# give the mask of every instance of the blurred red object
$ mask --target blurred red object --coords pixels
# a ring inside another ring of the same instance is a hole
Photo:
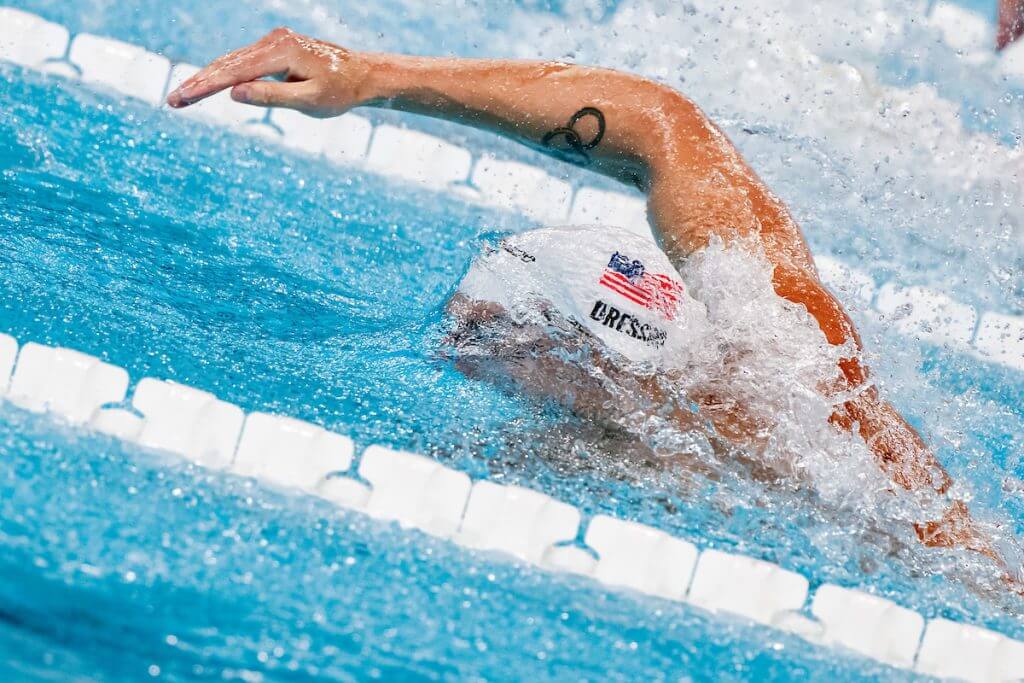
[[[1024,0],[999,0],[998,15],[998,29],[996,39],[996,50],[1001,50],[1019,38],[1024,32]]]

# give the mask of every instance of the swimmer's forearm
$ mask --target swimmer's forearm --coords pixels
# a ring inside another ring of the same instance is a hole
[[[667,87],[641,78],[613,71],[549,62],[428,58],[373,54],[363,56],[369,64],[362,105],[386,107],[437,117],[500,133],[570,162],[586,166],[643,187],[647,185],[651,159],[664,155],[680,128],[689,127],[700,133],[700,112],[689,100]]]

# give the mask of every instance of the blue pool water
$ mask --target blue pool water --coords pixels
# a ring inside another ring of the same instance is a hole
[[[906,529],[873,529],[801,492],[778,491],[732,480],[683,482],[679,473],[620,458],[624,444],[552,406],[538,405],[460,376],[443,357],[443,304],[487,232],[525,229],[527,220],[315,160],[6,65],[0,67],[0,330],[20,339],[69,346],[123,366],[135,380],[148,375],[188,383],[244,407],[303,418],[352,437],[433,455],[474,477],[529,484],[593,513],[604,512],[654,525],[700,543],[770,559],[820,582],[866,587],[932,617],[940,614],[1024,636],[1019,600],[976,593],[961,554],[923,551],[908,543]],[[238,679],[243,680],[382,680],[543,679],[605,680],[902,679],[908,674],[680,605],[640,597],[465,551],[304,497],[283,495],[230,475],[215,474],[0,404],[0,678],[14,680]],[[1020,208],[980,203],[995,192],[983,180],[957,198],[928,170],[907,179],[913,161],[836,153],[811,120],[782,128],[738,104],[729,111],[697,76],[694,96],[711,103],[753,164],[795,209],[813,246],[901,284],[928,284],[987,310],[1024,309],[1017,266],[1023,251],[995,228],[1024,219]],[[364,45],[478,54],[481,35],[500,39],[533,24],[539,46],[551,24],[581,25],[578,48],[586,55],[618,5],[530,2],[508,14],[470,3],[467,18],[393,2],[355,9],[347,3],[272,3],[243,11],[213,3],[135,3],[132,8],[35,0],[15,4],[79,30],[96,30],[198,62],[282,22],[310,31],[361,37]],[[912,343],[855,306],[872,359],[887,393],[929,437],[954,476],[966,485],[978,515],[1024,534],[1024,501],[1011,484],[1021,481],[1024,377],[963,355]],[[1020,121],[1010,102],[968,122],[964,138],[987,127],[1012,136]],[[938,90],[969,90],[978,106],[1000,100],[990,83],[973,84],[956,69]],[[876,63],[882,78],[896,84],[912,78],[891,53]],[[614,49],[615,66],[656,71],[659,63]],[[986,249],[974,249],[964,224],[988,226]]]

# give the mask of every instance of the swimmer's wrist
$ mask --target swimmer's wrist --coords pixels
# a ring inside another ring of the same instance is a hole
[[[364,74],[357,92],[360,106],[368,106],[390,108],[412,88],[416,87],[415,78],[411,76],[411,58],[399,55],[376,53],[360,53],[359,58],[362,63]]]

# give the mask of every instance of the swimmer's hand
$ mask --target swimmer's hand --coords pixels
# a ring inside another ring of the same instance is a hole
[[[247,104],[291,108],[312,116],[325,117],[340,115],[363,101],[361,89],[369,69],[365,59],[359,54],[336,45],[303,36],[285,28],[278,28],[256,43],[218,58],[170,93],[167,98],[168,105],[175,108],[187,107],[230,87],[232,100]],[[272,76],[279,80],[261,80]]]
[[[939,521],[915,524],[915,530],[920,540],[928,547],[962,547],[984,555],[1002,564],[1003,562],[992,546],[991,542],[983,535],[971,517],[965,503],[957,499]]]
[[[996,550],[991,541],[978,527],[971,517],[965,503],[956,499],[941,520],[914,525],[919,538],[927,547],[961,547],[980,554],[994,561],[1001,571],[1000,580],[1009,590],[1024,597],[1024,582],[1018,572],[1014,572],[1005,559]]]

